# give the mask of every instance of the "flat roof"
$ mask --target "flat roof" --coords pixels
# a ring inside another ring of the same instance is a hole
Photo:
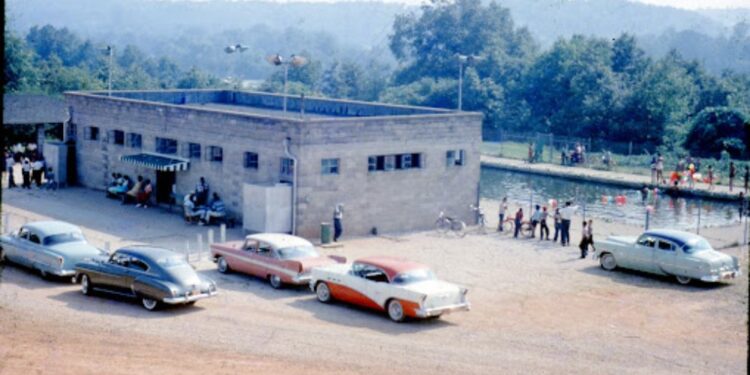
[[[68,115],[64,100],[62,98],[43,95],[31,94],[3,94],[3,125],[21,125],[32,124],[55,123],[63,123],[68,120]]]
[[[283,111],[284,96],[279,94],[238,90],[197,89],[195,90],[151,90],[129,91],[111,91],[111,97],[107,91],[77,91],[64,93],[70,96],[80,96],[122,102],[137,102],[141,104],[186,108],[213,112],[289,121],[324,121],[363,118],[412,116],[440,116],[476,116],[481,118],[482,114],[477,112],[462,112],[438,108],[333,99],[287,95],[287,112]]]

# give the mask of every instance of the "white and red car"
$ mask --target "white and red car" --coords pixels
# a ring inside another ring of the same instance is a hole
[[[468,290],[448,282],[437,280],[433,272],[425,265],[394,257],[379,256],[359,259],[349,264],[334,264],[316,268],[311,271],[310,287],[316,294],[319,301],[325,303],[338,300],[386,312],[393,321],[399,322],[407,318],[418,318],[439,317],[445,313],[471,309],[466,297]]]
[[[310,281],[310,270],[314,267],[347,262],[346,258],[337,256],[321,256],[310,242],[302,238],[285,234],[271,233],[248,235],[244,241],[233,241],[211,245],[211,255],[218,268],[219,272],[226,273],[232,271],[248,274],[268,280],[272,287],[277,289],[286,284],[304,285]]]

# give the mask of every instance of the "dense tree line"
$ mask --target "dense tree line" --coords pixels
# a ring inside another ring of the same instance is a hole
[[[109,57],[107,46],[87,40],[82,40],[66,28],[57,28],[48,25],[40,27],[32,27],[24,38],[17,36],[6,27],[4,31],[4,93],[23,92],[32,92],[56,95],[68,90],[99,90],[107,88],[109,76]],[[185,88],[199,88],[217,86],[218,80],[196,68],[184,71],[168,58],[149,58],[136,47],[132,45],[127,45],[121,50],[114,46],[112,66],[112,88],[117,90],[128,89]]]

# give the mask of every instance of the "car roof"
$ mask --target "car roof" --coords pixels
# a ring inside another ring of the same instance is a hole
[[[280,233],[261,233],[257,234],[248,235],[245,239],[249,239],[261,241],[271,244],[274,248],[282,248],[300,246],[313,246],[310,242],[303,238],[291,235]]]
[[[66,222],[60,221],[39,221],[35,222],[31,222],[24,225],[24,227],[29,229],[38,234],[44,237],[57,234],[74,232],[81,233],[80,228],[72,224]]]
[[[382,269],[387,274],[388,278],[392,280],[396,275],[418,269],[425,269],[430,267],[423,264],[411,261],[403,258],[387,256],[373,256],[357,259],[354,263],[364,264],[376,267]]]
[[[695,241],[696,240],[703,239],[703,237],[693,233],[683,231],[666,229],[656,229],[644,232],[644,234],[672,241],[680,246],[684,246],[686,243]]]
[[[145,246],[129,246],[118,249],[116,252],[131,255],[133,255],[148,259],[155,262],[166,257],[170,257],[176,255],[182,255],[171,250],[164,248],[157,247],[144,245]]]

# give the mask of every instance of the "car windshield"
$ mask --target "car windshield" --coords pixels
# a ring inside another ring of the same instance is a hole
[[[684,247],[684,251],[687,253],[693,253],[706,250],[711,250],[711,245],[705,239],[701,238],[695,238],[688,241]]]
[[[282,248],[277,251],[279,255],[280,259],[289,259],[312,258],[319,257],[319,255],[313,246],[309,245],[302,245],[304,246],[299,246]]]
[[[393,279],[393,284],[409,284],[424,281],[437,279],[433,272],[429,269],[426,268],[424,269],[415,270],[399,274]]]
[[[195,277],[195,271],[184,256],[178,255],[158,259],[157,263],[163,270],[165,272],[177,281],[182,280],[188,280]]]
[[[85,241],[83,234],[78,232],[71,232],[69,233],[62,233],[49,236],[45,237],[43,241],[44,245],[50,246],[64,243],[73,242],[81,242]]]

